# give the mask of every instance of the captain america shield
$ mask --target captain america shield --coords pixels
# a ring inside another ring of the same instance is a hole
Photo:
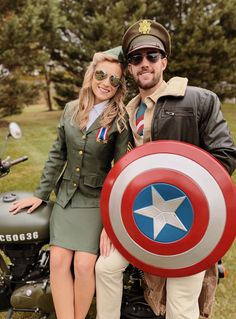
[[[121,158],[110,171],[105,181],[101,196],[101,210],[104,226],[114,245],[125,258],[136,267],[153,274],[166,277],[188,276],[199,272],[208,268],[218,261],[229,249],[236,235],[236,191],[231,179],[223,166],[211,155],[198,147],[186,143],[174,141],[158,141],[148,143],[136,148]]]

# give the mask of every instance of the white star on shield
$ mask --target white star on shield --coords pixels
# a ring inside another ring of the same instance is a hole
[[[182,203],[187,196],[184,196],[177,198],[165,201],[156,189],[151,185],[152,195],[152,202],[153,204],[134,211],[134,213],[148,217],[153,218],[153,228],[154,240],[155,240],[165,225],[168,224],[187,232],[186,228],[175,213],[177,209]]]

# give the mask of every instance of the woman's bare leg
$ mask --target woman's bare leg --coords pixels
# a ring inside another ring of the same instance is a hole
[[[94,295],[95,289],[95,276],[94,272],[95,264],[97,257],[96,255],[84,252],[75,252],[74,263],[74,268],[75,278],[74,282],[75,300],[75,319],[85,319],[88,312]]]
[[[54,305],[56,311],[57,319],[75,319],[74,302],[74,292],[73,279],[71,269],[71,265],[74,253],[73,251],[56,246],[50,246],[50,284],[51,286]]]

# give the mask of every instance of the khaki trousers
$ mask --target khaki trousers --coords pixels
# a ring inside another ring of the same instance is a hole
[[[117,250],[113,250],[108,257],[104,257],[100,256],[96,264],[96,287],[97,319],[120,319],[120,314],[123,286],[123,272],[129,263]],[[199,314],[198,297],[199,297],[205,272],[202,272],[192,276],[173,278],[167,278],[166,286],[167,290],[166,319],[199,319]]]

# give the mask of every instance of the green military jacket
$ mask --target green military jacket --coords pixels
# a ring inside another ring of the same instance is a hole
[[[67,104],[59,122],[57,138],[50,151],[43,172],[39,185],[35,192],[35,196],[44,200],[48,200],[51,193],[54,189],[58,189],[57,193],[56,202],[64,208],[71,199],[71,207],[99,207],[101,189],[108,173],[112,166],[112,161],[116,162],[119,158],[127,152],[128,146],[132,141],[132,135],[130,129],[125,129],[119,134],[115,120],[108,129],[105,139],[101,141],[98,140],[98,136],[101,131],[100,115],[88,129],[81,130],[77,127],[72,125],[71,120],[72,110],[78,102],[74,101]]]

